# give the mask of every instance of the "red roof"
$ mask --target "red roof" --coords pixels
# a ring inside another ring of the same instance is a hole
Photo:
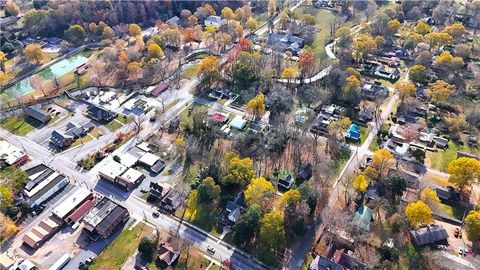
[[[213,116],[211,116],[214,121],[222,123],[226,121],[228,117],[223,114],[216,112],[211,115]]]
[[[65,221],[72,221],[76,222],[80,220],[95,204],[92,200],[87,200],[74,211],[73,213],[66,217]]]
[[[154,96],[156,96],[160,94],[160,93],[164,91],[168,88],[168,84],[164,83],[159,83],[151,92],[150,94]]]

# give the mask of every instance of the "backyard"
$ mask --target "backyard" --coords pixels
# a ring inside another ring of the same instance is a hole
[[[12,133],[18,135],[23,136],[25,135],[36,128],[37,128],[42,125],[38,122],[30,118],[26,117],[19,117],[15,116],[13,117],[7,118],[1,121],[0,122],[0,126]]]
[[[110,131],[115,131],[121,128],[126,124],[129,122],[128,118],[123,115],[121,115],[119,114],[115,119],[109,122],[106,126]]]

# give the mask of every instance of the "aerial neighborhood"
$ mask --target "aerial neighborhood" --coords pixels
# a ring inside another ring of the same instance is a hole
[[[0,17],[0,270],[121,269],[243,269],[357,270],[362,269],[480,269],[480,119],[480,0],[378,0],[144,1],[1,0]]]

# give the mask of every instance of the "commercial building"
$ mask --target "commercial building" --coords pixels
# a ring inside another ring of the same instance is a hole
[[[132,168],[130,168],[121,175],[116,178],[116,183],[117,183],[122,186],[127,190],[131,190],[134,186],[141,182],[145,177],[146,176],[142,173]]]
[[[128,169],[128,167],[120,163],[113,160],[111,160],[104,166],[98,171],[100,177],[111,182],[115,183],[115,179],[123,173]]]
[[[47,112],[40,108],[33,106],[29,107],[28,107],[25,112],[27,115],[28,116],[44,124],[50,121],[51,119],[51,117]]]
[[[128,210],[105,197],[100,201],[85,215],[83,219],[84,225],[84,230],[90,233],[90,237],[92,240],[96,240],[101,237],[102,239],[108,238],[119,225],[127,222],[130,217]]]
[[[93,204],[92,200],[93,196],[91,192],[87,189],[80,187],[70,196],[63,201],[56,207],[51,211],[55,216],[63,220],[68,223],[68,222],[73,221],[68,217],[85,203],[89,201]]]
[[[58,231],[58,230],[63,223],[63,221],[59,219],[54,216],[50,216],[42,221],[34,227],[27,233],[22,238],[23,243],[27,245],[32,248],[36,249]]]
[[[114,160],[112,160],[99,170],[99,176],[104,179],[113,183],[118,184],[128,190],[132,189],[135,185],[139,183],[145,178],[144,174],[132,168],[128,168],[131,166],[126,166]],[[129,165],[133,166],[135,163],[131,164],[132,159],[124,159],[120,158],[121,161],[125,161]]]
[[[29,177],[29,181],[26,185],[23,192],[24,193],[27,204],[31,207],[39,206],[45,201],[52,197],[56,193],[63,188],[68,185],[69,181],[65,176],[57,172],[51,168],[43,164],[41,164],[30,168],[25,171]]]
[[[28,156],[27,155],[24,151],[17,147],[11,144],[4,140],[0,140],[0,169],[2,167],[1,163],[3,163],[8,166],[12,166],[17,167],[19,166],[28,160]]]

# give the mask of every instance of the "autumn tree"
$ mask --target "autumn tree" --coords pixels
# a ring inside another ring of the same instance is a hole
[[[245,200],[247,205],[250,206],[256,204],[260,205],[265,212],[270,208],[269,205],[275,194],[275,190],[271,182],[262,177],[258,177],[253,179],[245,191]]]
[[[445,70],[450,70],[457,71],[463,67],[464,66],[464,62],[462,58],[457,56],[458,57],[453,57],[449,51],[444,51],[443,53],[436,58],[434,64],[433,62],[434,67]]]
[[[364,174],[360,174],[353,178],[352,183],[353,181],[353,186],[355,190],[361,193],[363,193],[367,190],[369,183],[368,179],[367,178]]]
[[[407,96],[411,96],[415,94],[416,92],[416,86],[411,81],[407,80],[401,80],[396,83],[395,84],[395,90],[399,95],[401,99],[401,103],[403,104],[404,100]]]
[[[261,221],[260,232],[260,239],[263,244],[268,247],[273,248],[277,248],[283,245],[285,242],[284,217],[281,212],[276,210],[272,210],[272,211],[268,213],[263,217]]]
[[[204,9],[210,14],[208,15],[216,15],[216,11],[215,10],[211,5],[207,3],[207,4],[204,5]]]
[[[150,43],[148,46],[147,52],[149,57],[152,58],[161,59],[164,55],[164,53],[162,49],[158,44],[154,43]]]
[[[220,69],[220,64],[218,58],[210,55],[202,59],[201,59],[199,67],[201,73],[202,71],[204,75],[203,80],[210,84],[214,80],[218,77]]]
[[[353,56],[357,61],[361,59],[365,56],[369,54],[374,53],[377,49],[376,44],[374,40],[371,35],[365,34],[357,34],[354,39],[353,42]]]
[[[291,207],[295,208],[300,202],[302,198],[301,193],[296,189],[291,189],[284,193],[280,199],[280,202],[283,207]]]
[[[380,178],[384,177],[387,173],[393,162],[393,155],[386,149],[379,149],[373,154],[372,161],[372,165],[371,167],[375,169],[377,173],[377,179]]]
[[[86,34],[84,28],[81,26],[77,24],[76,25],[70,26],[64,33],[65,39],[69,42],[77,46],[83,43],[85,39]]]
[[[465,157],[461,157],[457,159],[452,161],[448,165],[448,169],[447,171],[450,175],[448,180],[457,187],[462,190],[467,187],[471,186],[472,183],[479,177],[480,173],[480,161],[474,158]]]
[[[467,231],[468,239],[471,241],[476,241],[480,240],[480,211],[475,210],[471,210],[465,219],[466,231]]]
[[[16,15],[20,14],[20,9],[16,3],[14,2],[8,2],[10,3],[6,3],[4,7],[6,17],[13,16],[18,16]]]
[[[347,78],[351,76],[353,76],[360,80],[361,78],[361,74],[356,69],[352,67],[349,67],[345,69],[345,74]]]
[[[259,116],[263,114],[265,111],[264,95],[260,92],[257,96],[248,101],[246,107],[247,105],[247,110],[251,112],[254,118],[254,119]]]
[[[211,204],[214,202],[218,201],[220,198],[220,186],[215,183],[214,179],[210,177],[206,177],[197,188],[198,192],[198,199],[200,203],[205,204]]]
[[[309,72],[313,67],[315,59],[315,57],[312,51],[308,49],[305,49],[300,53],[299,58],[299,67],[303,76]]]
[[[187,20],[189,25],[193,27],[193,26],[197,25],[198,21],[198,18],[196,16],[192,15],[190,16],[189,16]]]
[[[242,244],[253,240],[256,233],[257,233],[260,227],[260,222],[262,215],[262,210],[259,205],[253,204],[255,205],[250,206],[245,213],[241,215],[239,219],[236,223],[234,229],[235,227],[234,241],[238,244]]]
[[[134,23],[130,24],[128,28],[128,32],[131,37],[136,37],[141,35],[141,29],[139,25]]]
[[[278,16],[280,24],[281,24],[281,28],[284,29],[285,29],[287,24],[290,20],[290,18],[288,14],[284,11],[282,11]]]
[[[417,83],[421,83],[425,82],[425,77],[426,67],[418,64],[411,67],[410,66],[409,73],[409,77],[412,81]]]
[[[228,152],[225,157],[225,176],[221,180],[222,185],[228,187],[232,188],[240,187],[244,187],[249,184],[251,180],[255,177],[255,172],[253,168],[253,161],[249,158],[241,158],[237,153],[233,152]]]
[[[249,17],[246,23],[246,25],[247,29],[251,32],[253,32],[258,28],[258,24],[256,20],[254,18],[250,17]]]
[[[131,79],[135,80],[138,84],[138,80],[143,77],[143,70],[140,62],[132,61],[127,66],[127,70]]]
[[[356,76],[352,75],[348,77],[347,77],[343,86],[342,97],[343,100],[347,102],[352,101],[352,97],[356,97],[356,93],[360,87],[361,83],[359,79]]]
[[[315,25],[315,17],[313,15],[309,14],[303,14],[302,17],[302,22],[306,25]]]
[[[433,83],[429,84],[429,88],[427,89],[425,93],[429,95],[431,95],[433,101],[440,103],[446,101],[449,96],[455,91],[455,86],[451,85],[446,82],[442,80],[438,80]]]
[[[275,14],[276,10],[276,0],[269,0],[268,3],[268,13],[271,17],[272,16]]]
[[[287,79],[289,82],[297,77],[298,73],[298,69],[294,67],[287,67],[281,72],[280,77],[283,79]]]
[[[18,228],[13,221],[2,213],[0,211],[0,242],[2,242],[2,243],[7,239],[17,233],[19,229]]]
[[[0,71],[4,72],[4,73],[6,72],[5,63],[7,61],[6,54],[2,51],[0,51]]]
[[[417,226],[421,224],[426,224],[432,221],[432,212],[430,208],[427,204],[422,201],[418,201],[416,202],[412,202],[407,205],[405,212],[406,219],[414,226]]]
[[[338,43],[340,47],[345,47],[351,43],[351,31],[349,27],[343,26],[339,28],[338,28],[335,33],[335,37],[338,39]]]
[[[431,32],[432,28],[431,26],[426,23],[422,21],[420,22],[418,22],[415,27],[415,32],[423,36]]]
[[[392,35],[398,32],[398,30],[400,27],[400,23],[397,19],[393,19],[389,21],[388,22],[386,26],[386,31],[388,35]]]
[[[431,209],[437,209],[440,203],[440,200],[435,190],[432,189],[428,187],[427,187],[423,189],[420,196],[421,200],[427,204]]]
[[[375,37],[375,43],[378,49],[379,49],[383,48],[385,44],[385,40],[384,37],[383,37],[379,35]]]
[[[446,27],[445,26],[444,32],[448,34],[455,39],[461,38],[463,36],[468,33],[464,26],[460,23],[454,23],[450,25]]]
[[[104,28],[101,35],[102,40],[111,40],[115,38],[115,33],[113,29],[110,27],[108,26]]]
[[[25,57],[28,62],[36,64],[40,64],[46,57],[39,44],[29,44],[24,48],[23,52]]]
[[[231,20],[235,19],[235,15],[232,9],[228,7],[224,7],[221,12],[221,16],[225,19],[227,20]]]
[[[426,35],[425,34],[425,39],[426,39],[430,46],[430,48],[436,48],[441,47],[441,46],[450,44],[453,42],[453,38],[448,33],[440,32],[433,32]]]

